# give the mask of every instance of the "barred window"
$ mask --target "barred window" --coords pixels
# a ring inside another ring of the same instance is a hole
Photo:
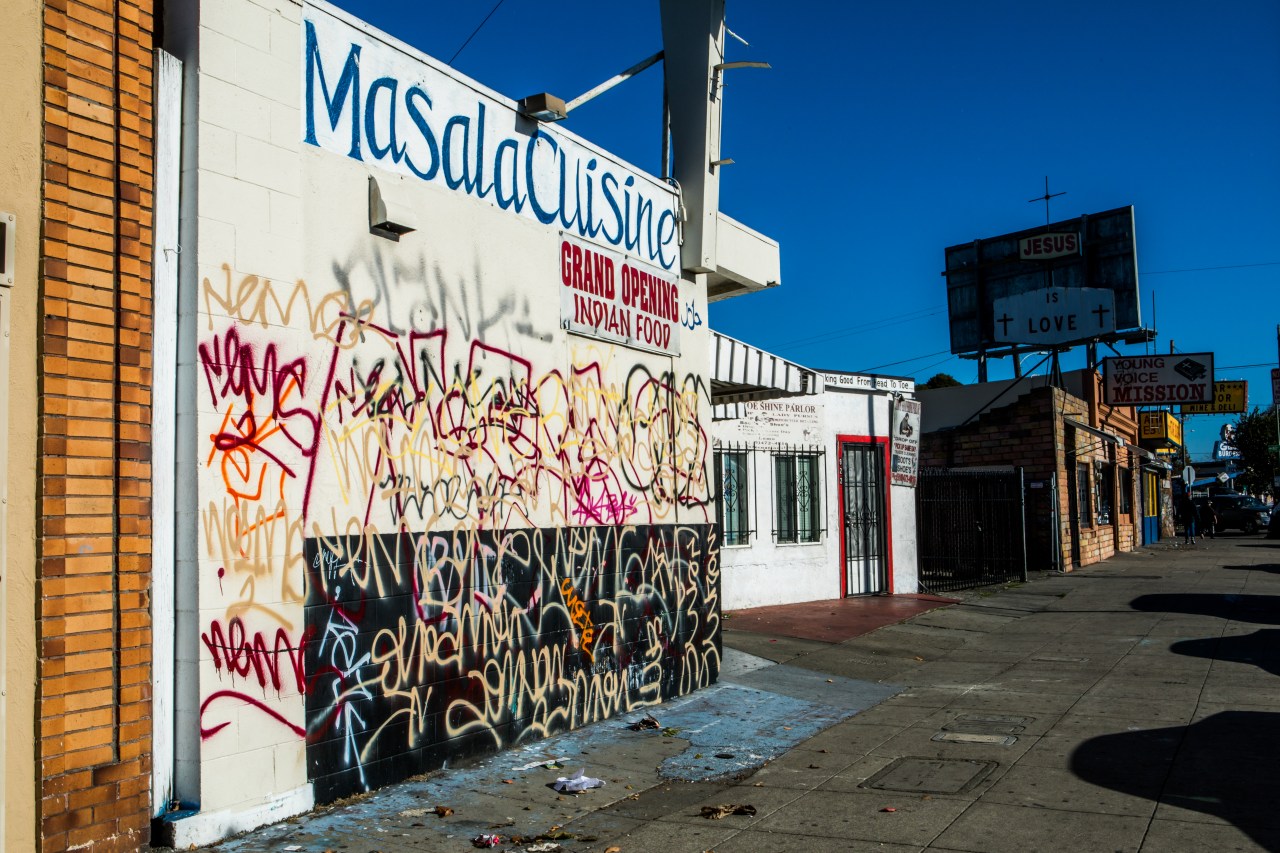
[[[818,542],[822,531],[821,516],[820,456],[816,454],[797,453],[774,455],[775,503],[775,540],[781,543]]]
[[[1094,484],[1096,519],[1098,525],[1107,525],[1112,523],[1112,502],[1114,490],[1114,466],[1095,459],[1094,468]]]
[[[1132,503],[1133,481],[1131,468],[1126,467],[1119,468],[1118,495],[1118,512],[1123,515],[1128,515],[1132,513]]]
[[[749,507],[750,481],[748,469],[749,454],[744,451],[725,451],[716,454],[715,459],[717,478],[720,488],[720,498],[717,505],[718,517],[722,533],[722,544],[728,546],[749,544],[751,531],[749,523]]]
[[[1089,469],[1089,465],[1082,462],[1076,465],[1075,474],[1076,478],[1077,516],[1081,525],[1085,527],[1093,527],[1093,521]]]

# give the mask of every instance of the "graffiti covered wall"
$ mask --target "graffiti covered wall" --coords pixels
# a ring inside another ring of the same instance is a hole
[[[706,329],[678,328],[684,306],[705,315],[705,294],[677,276],[673,194],[668,187],[559,130],[540,129],[499,98],[331,9],[305,5],[271,22],[270,34],[291,33],[293,46],[267,45],[295,75],[296,91],[271,104],[272,131],[255,126],[253,109],[225,110],[237,139],[268,133],[232,179],[220,173],[221,150],[202,147],[197,351],[201,810],[255,809],[301,787],[323,802],[404,778],[454,758],[491,751],[649,705],[714,682],[719,666],[719,567],[711,492]],[[409,212],[414,230],[394,242],[369,233],[367,192],[370,175]],[[564,313],[564,287],[588,293],[616,317],[610,335]],[[593,272],[571,269],[569,245],[618,259],[616,281],[602,260]],[[624,321],[640,329],[674,323],[662,346],[630,346]],[[297,138],[285,145],[279,135],[284,107],[291,107]],[[202,78],[202,100],[221,84]]]

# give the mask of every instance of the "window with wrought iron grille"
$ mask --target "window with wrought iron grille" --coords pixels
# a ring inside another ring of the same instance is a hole
[[[1130,515],[1132,511],[1133,477],[1131,469],[1127,467],[1121,467],[1118,472],[1119,476],[1118,491],[1118,512],[1122,515]]]
[[[749,462],[750,454],[744,450],[726,450],[715,454],[716,474],[720,492],[717,508],[723,546],[748,545],[752,531],[749,521],[750,487]]]
[[[1075,483],[1077,499],[1077,516],[1081,525],[1085,527],[1092,527],[1093,521],[1089,469],[1089,465],[1082,462],[1075,465]]]
[[[1095,459],[1094,468],[1094,481],[1096,520],[1098,525],[1107,525],[1112,523],[1112,498],[1114,491],[1114,465]]]
[[[774,453],[775,537],[778,543],[800,543],[820,541],[822,530],[820,472],[822,455],[809,453]]]

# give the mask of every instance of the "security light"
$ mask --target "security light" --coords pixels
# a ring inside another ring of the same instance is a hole
[[[549,122],[559,121],[567,118],[568,108],[563,100],[549,93],[539,93],[525,98],[520,102],[521,114],[538,121]]]
[[[398,242],[402,235],[414,231],[414,227],[408,224],[409,218],[408,205],[395,198],[388,198],[374,177],[370,176],[368,180],[369,219],[370,233]]]

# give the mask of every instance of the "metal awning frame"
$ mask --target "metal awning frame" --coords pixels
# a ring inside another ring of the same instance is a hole
[[[712,330],[710,341],[712,349],[711,400],[713,405],[721,406],[799,396],[817,395],[822,389],[817,371],[809,369]]]
[[[1118,447],[1133,446],[1121,437],[1070,418],[1063,418],[1064,422],[1074,428],[1081,430],[1105,441],[1114,444]]]

